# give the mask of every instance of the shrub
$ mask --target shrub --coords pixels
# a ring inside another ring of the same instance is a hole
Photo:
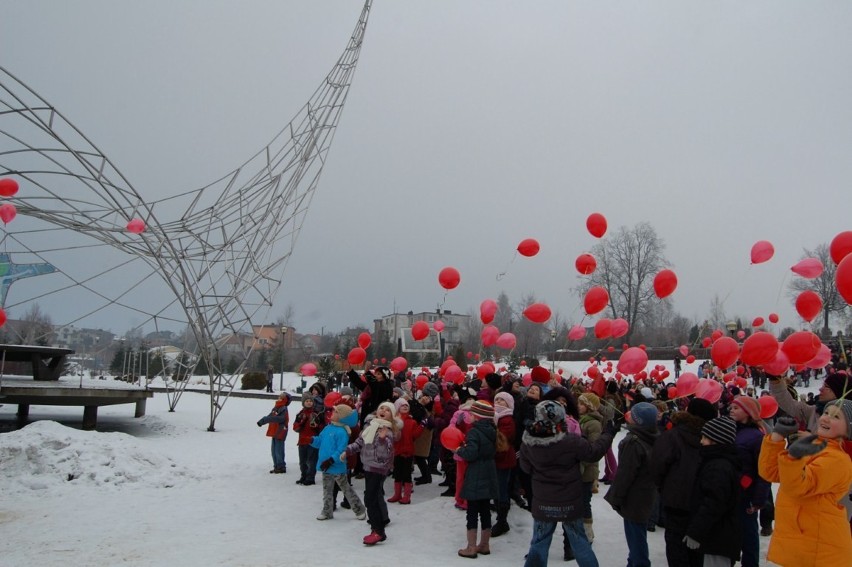
[[[242,376],[241,383],[241,390],[266,390],[267,378],[265,372],[251,371],[246,373]]]

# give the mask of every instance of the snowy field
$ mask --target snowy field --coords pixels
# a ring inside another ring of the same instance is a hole
[[[385,566],[470,565],[455,553],[465,545],[465,513],[454,508],[452,498],[440,497],[438,483],[416,487],[411,505],[389,505],[391,517],[387,541],[369,549],[360,542],[370,529],[349,510],[339,509],[332,521],[320,522],[314,519],[321,509],[321,486],[298,486],[297,436],[291,433],[287,442],[288,474],[272,476],[269,441],[255,422],[272,408],[273,399],[230,398],[216,422],[216,433],[205,431],[210,420],[208,396],[187,391],[172,414],[168,410],[166,395],[158,393],[148,402],[146,417],[133,419],[133,405],[106,406],[99,410],[98,431],[80,431],[82,408],[31,406],[29,426],[14,431],[16,405],[0,406],[0,563],[4,567],[33,566],[254,566]],[[596,539],[594,545],[601,566],[625,565],[627,552],[620,519],[603,500],[605,485],[593,499]],[[492,554],[484,560],[490,565],[521,565],[529,543],[532,521],[528,513],[513,506],[509,518],[511,532],[492,541]],[[665,565],[663,529],[648,534],[653,565]],[[562,564],[561,537],[554,537],[550,564]],[[292,391],[299,382],[297,375],[285,375],[285,386]],[[561,363],[566,371],[580,372],[585,363]],[[362,496],[364,482],[355,480],[355,489]],[[760,538],[764,558],[769,538]],[[296,401],[291,408],[291,421],[300,406]],[[820,381],[814,381],[808,391],[816,391]]]

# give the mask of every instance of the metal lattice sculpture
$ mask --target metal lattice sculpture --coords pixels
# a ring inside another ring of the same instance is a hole
[[[49,103],[0,66],[0,176],[15,176],[22,186],[14,201],[24,223],[22,231],[7,229],[2,242],[2,253],[14,253],[15,261],[50,262],[62,275],[62,283],[35,287],[26,301],[43,300],[74,286],[102,299],[100,308],[129,308],[150,321],[180,321],[189,327],[186,362],[204,357],[210,376],[210,431],[242,370],[225,374],[221,337],[251,330],[252,319],[269,311],[319,180],[356,68],[372,2],[367,0],[343,54],[303,108],[262,150],[227,175],[205,187],[152,201],[145,200],[105,155]],[[187,383],[182,380],[168,392],[170,409],[174,409]],[[144,220],[145,230],[137,235],[127,229],[129,221]],[[159,287],[162,305],[151,305],[151,294]],[[86,311],[68,324],[84,319],[92,311]],[[162,294],[163,283],[171,293]]]

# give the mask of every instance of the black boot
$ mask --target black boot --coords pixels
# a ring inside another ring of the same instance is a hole
[[[449,485],[446,490],[442,493],[439,495],[441,496],[455,497],[455,486],[451,485]]]
[[[510,527],[507,521],[507,517],[510,507],[510,503],[506,502],[498,502],[497,518],[496,523],[492,526],[491,533],[491,537],[498,537],[510,531]]]

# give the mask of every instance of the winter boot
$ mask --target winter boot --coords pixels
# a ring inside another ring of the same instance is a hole
[[[492,526],[490,535],[493,537],[498,537],[510,531],[510,527],[507,521],[508,512],[511,504],[502,502],[498,504],[497,519],[496,523]]]
[[[412,487],[412,483],[408,482],[403,484],[403,492],[402,496],[399,500],[399,504],[410,504],[411,500]]]
[[[448,485],[446,490],[439,495],[441,496],[450,497],[454,497],[455,495],[455,488],[454,484],[449,484],[451,485]]]
[[[387,499],[387,502],[394,503],[400,501],[402,494],[401,495],[402,489],[402,482],[394,482],[394,495]]]
[[[589,543],[593,543],[594,539],[593,522],[593,518],[584,518],[583,523],[584,521],[584,529]]]
[[[374,529],[371,533],[363,538],[363,543],[368,546],[372,546],[387,539],[385,533],[375,530]]]
[[[477,529],[473,529],[471,530],[467,530],[467,547],[462,549],[458,550],[458,555],[462,557],[469,558],[477,558],[478,554],[477,547]]]
[[[477,552],[482,555],[490,555],[490,546],[489,548],[490,538],[492,533],[492,529],[482,529],[481,534],[481,539],[479,544],[477,547]]]

